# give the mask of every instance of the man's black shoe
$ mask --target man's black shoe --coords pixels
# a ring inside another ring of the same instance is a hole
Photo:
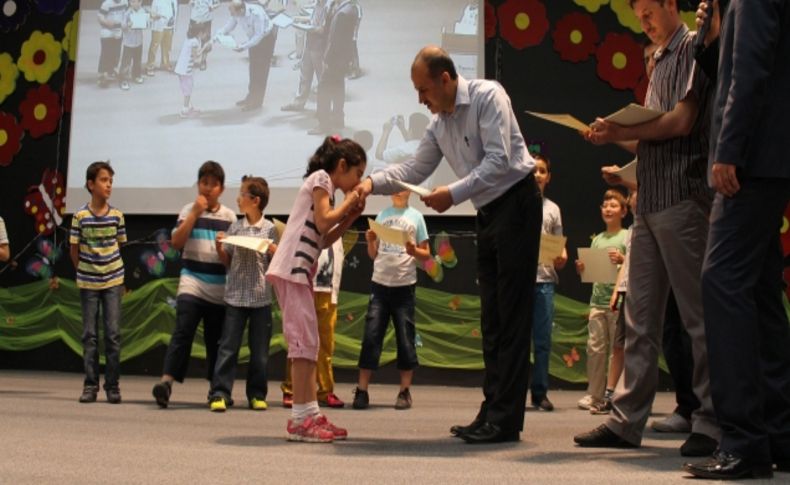
[[[461,438],[469,444],[475,444],[498,443],[519,441],[519,431],[507,431],[503,430],[497,425],[486,422],[474,430],[460,435]]]
[[[698,478],[715,479],[719,480],[724,479],[757,478],[773,478],[773,473],[771,463],[756,464],[728,452],[724,451],[716,451],[712,457],[705,461],[697,464],[687,463],[683,465],[683,469],[687,472]]]
[[[160,408],[167,408],[169,403],[169,398],[171,394],[171,384],[168,382],[159,382],[155,384],[152,390],[153,397],[155,398],[156,402]]]
[[[98,391],[96,387],[86,386],[83,390],[79,398],[79,403],[91,403],[97,401],[97,393]]]
[[[115,387],[116,388],[112,388],[106,389],[106,394],[107,402],[111,404],[120,404],[122,399],[119,388]]]
[[[573,438],[575,443],[582,447],[611,448],[636,448],[637,446],[625,440],[611,430],[605,425],[602,425],[589,432],[577,435]]]
[[[369,406],[369,395],[367,390],[362,390],[357,387],[354,391],[354,398],[352,404],[352,409],[367,409]]]
[[[476,418],[473,422],[466,426],[462,425],[455,425],[450,428],[450,433],[454,436],[459,438],[463,435],[468,433],[473,432],[483,425],[485,422]]]
[[[681,456],[692,457],[701,457],[710,456],[715,452],[718,447],[718,442],[714,439],[704,434],[692,432],[688,438],[683,444],[680,449]]]

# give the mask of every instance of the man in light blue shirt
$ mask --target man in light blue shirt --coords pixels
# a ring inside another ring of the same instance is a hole
[[[469,199],[477,210],[476,222],[478,278],[481,296],[481,324],[485,377],[483,388],[485,398],[474,421],[469,426],[452,426],[451,433],[470,443],[517,441],[522,427],[528,380],[528,368],[537,260],[542,219],[541,196],[532,174],[535,164],[527,150],[508,96],[499,83],[485,80],[467,80],[458,76],[449,54],[439,47],[427,46],[418,53],[412,65],[411,76],[420,101],[435,115],[428,127],[413,158],[373,174],[358,186],[359,195],[394,193],[400,190],[395,181],[419,184],[433,173],[444,156],[459,179],[448,185],[435,188],[431,194],[421,198],[426,205],[440,213]]]

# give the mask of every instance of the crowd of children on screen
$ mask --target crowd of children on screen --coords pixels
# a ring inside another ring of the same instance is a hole
[[[184,382],[196,329],[203,322],[209,382],[208,409],[220,413],[233,404],[232,389],[243,332],[248,326],[249,368],[245,384],[249,409],[267,410],[267,363],[272,327],[272,297],[275,293],[282,315],[283,331],[288,348],[288,367],[282,383],[283,405],[292,409],[286,428],[289,441],[329,442],[346,438],[347,431],[331,423],[318,407],[344,407],[343,401],[334,392],[332,358],[339,289],[344,254],[341,237],[364,209],[356,190],[368,164],[364,150],[355,141],[334,136],[327,137],[311,158],[285,227],[279,231],[264,215],[270,193],[264,178],[245,175],[236,200],[241,217],[218,201],[226,182],[222,165],[211,160],[202,164],[198,171],[197,198],[182,208],[172,233],[172,245],[182,251],[182,266],[177,293],[175,326],[165,357],[161,379],[152,387],[153,398],[162,409],[168,406],[175,381]],[[86,186],[91,200],[74,212],[70,234],[71,256],[82,301],[85,381],[79,402],[96,402],[99,391],[99,314],[103,325],[106,359],[103,388],[109,403],[120,403],[119,373],[120,341],[119,325],[124,269],[119,247],[127,240],[123,214],[109,203],[114,173],[108,162],[93,162],[86,171]],[[371,229],[365,233],[368,255],[374,260],[371,291],[358,365],[359,376],[351,407],[362,410],[369,406],[368,384],[379,363],[385,332],[391,319],[395,330],[400,389],[395,401],[396,410],[412,407],[411,380],[418,362],[415,344],[415,291],[418,262],[432,258],[424,216],[409,205],[409,191],[392,194],[392,204],[375,217],[381,225],[407,232],[409,241],[403,245],[382,241]],[[591,300],[589,360],[601,365],[589,365],[590,388],[585,407],[605,413],[612,384],[605,385],[607,352],[613,338],[624,282],[621,277],[618,285],[595,283]],[[535,311],[535,360],[531,388],[532,407],[546,411],[554,409],[547,395],[555,273],[568,261],[565,249],[552,262],[540,263]],[[625,197],[615,189],[607,192],[600,210],[607,229],[593,239],[593,247],[607,248],[613,265],[622,265],[627,259],[628,233],[621,225],[627,210]],[[544,197],[544,233],[562,235],[562,224],[558,206]],[[549,160],[538,155],[535,177],[542,192],[551,179]],[[254,249],[240,241],[264,241]],[[335,192],[344,192],[343,202],[335,204]],[[577,260],[577,270],[583,272],[584,264]]]

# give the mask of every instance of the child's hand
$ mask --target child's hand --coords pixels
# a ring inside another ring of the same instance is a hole
[[[202,195],[198,195],[192,207],[192,212],[197,216],[203,213],[208,207],[208,201],[206,197]]]
[[[565,266],[567,262],[568,258],[566,254],[562,254],[553,260],[553,265],[556,270],[562,270]]]
[[[617,303],[619,295],[618,291],[613,291],[612,295],[610,299],[609,306],[610,310],[614,312],[618,310],[618,306]]]
[[[368,229],[365,233],[365,238],[368,244],[372,244],[375,243],[377,237],[374,231],[370,229]]]
[[[617,265],[624,263],[624,256],[618,249],[614,248],[608,248],[608,255],[611,263]]]
[[[412,242],[408,241],[405,245],[406,252],[411,256],[415,256],[416,249],[417,249],[416,245]]]
[[[216,235],[215,240],[218,242],[226,238],[226,233],[222,231],[218,231]]]
[[[275,253],[277,249],[277,244],[273,242],[271,243],[270,243],[267,249],[267,252],[271,255],[273,256]]]
[[[576,260],[575,263],[577,274],[581,275],[584,271],[585,267],[584,263],[580,260]]]

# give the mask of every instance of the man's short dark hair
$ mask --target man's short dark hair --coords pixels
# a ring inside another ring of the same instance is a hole
[[[220,185],[224,187],[225,175],[224,169],[222,167],[219,163],[211,160],[210,160],[203,163],[199,169],[198,176],[198,181],[206,176],[212,176],[216,178],[220,183]]]
[[[86,180],[85,187],[88,191],[92,193],[92,192],[88,186],[88,182],[91,181],[95,182],[97,177],[102,169],[107,170],[111,176],[114,175],[114,171],[110,165],[109,160],[105,161],[98,161],[91,163],[88,167],[86,171]]]
[[[414,62],[420,61],[425,64],[429,72],[431,79],[436,79],[441,77],[442,73],[447,72],[452,80],[456,80],[458,76],[455,66],[449,54],[441,48],[425,49],[418,54]]]
[[[633,9],[634,3],[638,0],[629,0],[629,5],[631,9]],[[652,0],[657,2],[663,7],[664,5],[666,0]],[[676,11],[679,11],[680,8],[679,5],[680,0],[675,1]]]

